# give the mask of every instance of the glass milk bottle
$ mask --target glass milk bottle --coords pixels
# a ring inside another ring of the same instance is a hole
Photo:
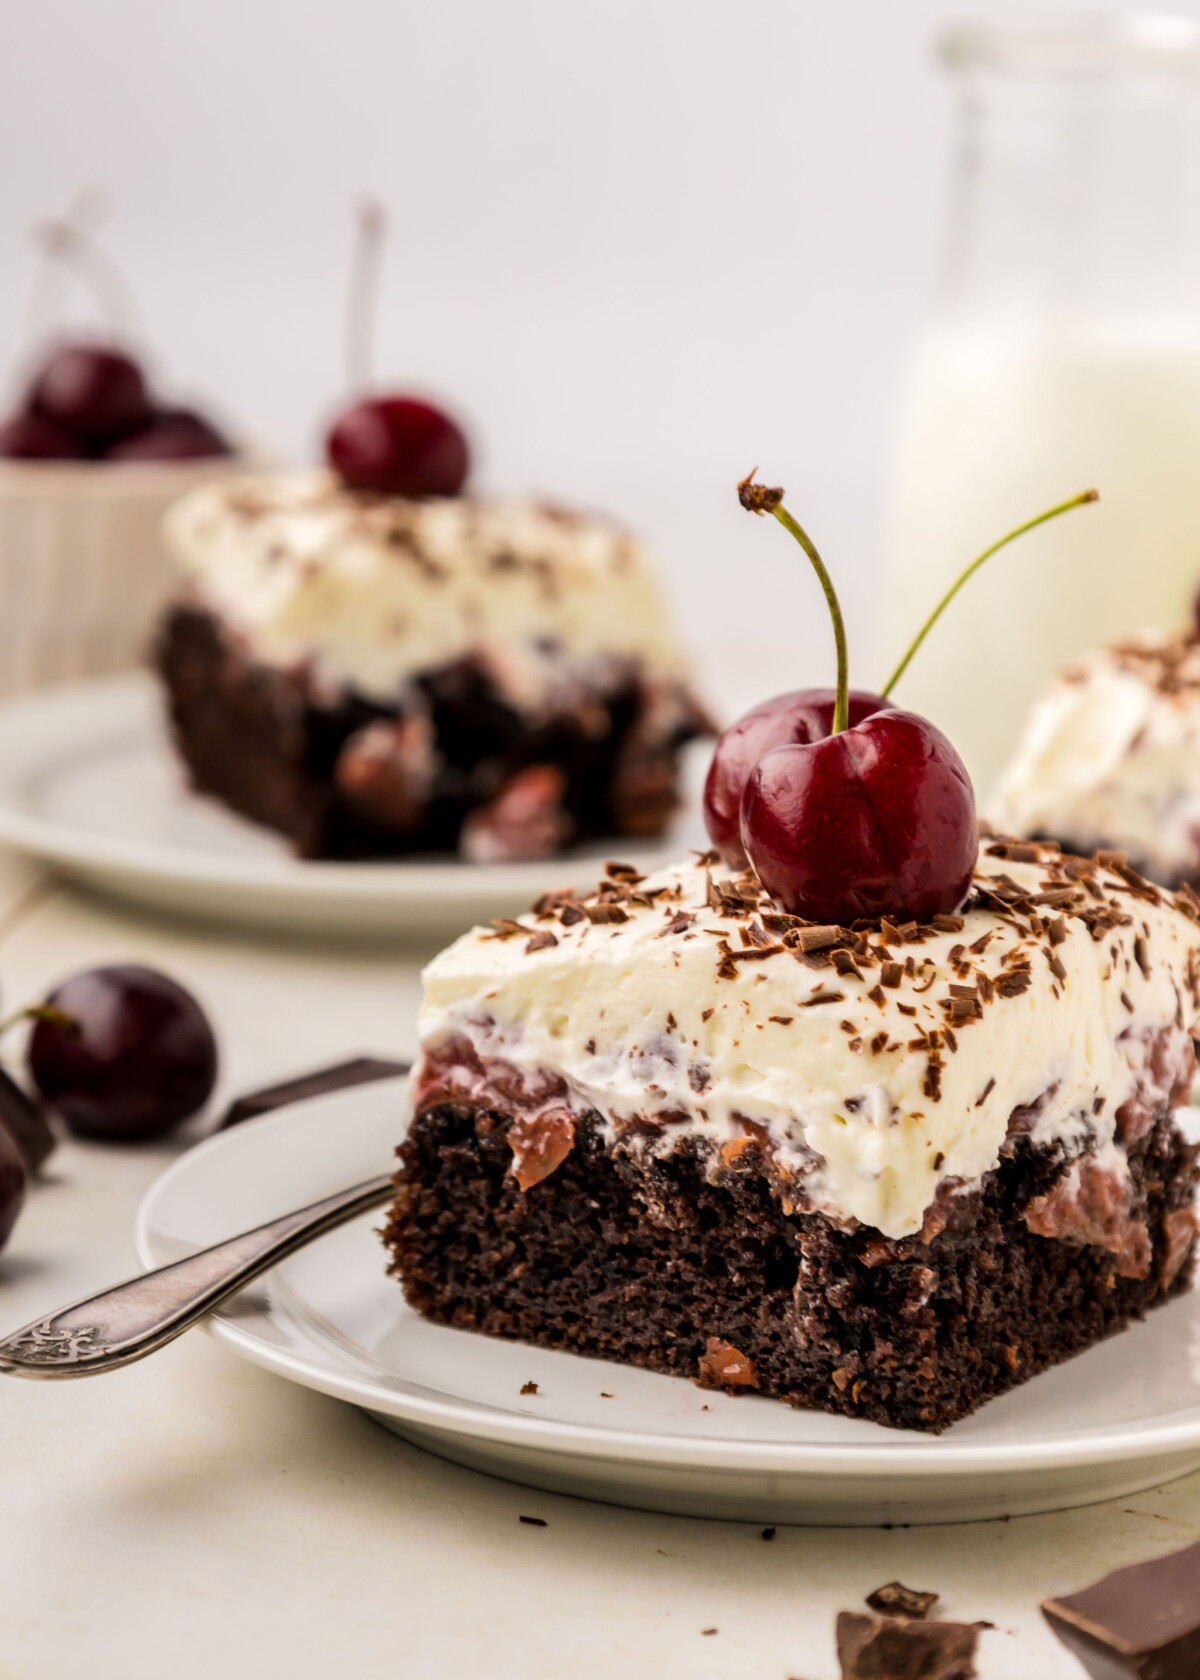
[[[896,444],[884,603],[882,669],[889,669],[930,606],[967,562],[1009,528],[1090,485],[1099,489],[1101,502],[1064,515],[998,554],[965,588],[925,643],[896,691],[897,701],[933,718],[957,743],[984,799],[1043,680],[1085,649],[1150,626],[1183,627],[1200,575],[1200,28],[1187,21],[1142,13],[1068,25],[961,29],[947,38],[943,51],[960,89],[959,137],[948,244],[938,307],[917,348]]]

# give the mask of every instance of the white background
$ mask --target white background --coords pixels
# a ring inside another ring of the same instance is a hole
[[[32,224],[95,182],[114,203],[105,239],[136,290],[155,363],[174,392],[204,397],[282,460],[309,459],[340,391],[343,297],[354,200],[375,193],[393,215],[378,334],[378,373],[446,396],[473,426],[481,482],[498,489],[536,488],[610,509],[652,535],[714,692],[756,647],[755,684],[827,679],[833,666],[823,607],[798,553],[736,509],[732,485],[753,464],[784,486],[844,585],[859,681],[878,680],[870,654],[872,575],[880,554],[888,440],[908,347],[932,292],[951,153],[953,95],[931,52],[938,26],[964,13],[1012,15],[1013,7],[919,0],[344,0],[218,0],[164,6],[148,0],[4,0],[0,80],[0,369],[25,352]]]

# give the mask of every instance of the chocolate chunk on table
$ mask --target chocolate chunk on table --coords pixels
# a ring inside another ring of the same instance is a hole
[[[350,1059],[241,1096],[233,1101],[220,1123],[218,1131],[306,1099],[407,1073],[411,1064],[377,1057],[362,1056]]]
[[[976,1673],[974,1661],[980,1631],[991,1624],[983,1623],[968,1624],[847,1611],[837,1615],[836,1640],[842,1680],[972,1680]]]
[[[1118,1680],[1125,1675],[1144,1680],[1194,1680],[1200,1673],[1200,1547],[1200,1542],[1167,1556],[1114,1571],[1090,1587],[1070,1596],[1042,1601],[1041,1610],[1056,1635],[1095,1680]]]

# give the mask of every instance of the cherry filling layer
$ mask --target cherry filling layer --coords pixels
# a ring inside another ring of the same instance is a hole
[[[1187,1099],[1197,1066],[1191,1036],[1174,1025],[1122,1037],[1134,1074],[1134,1089],[1116,1110],[1116,1139],[1077,1155],[1049,1191],[1032,1199],[1021,1217],[1035,1234],[1057,1241],[1101,1248],[1114,1255],[1117,1275],[1137,1279],[1147,1277],[1154,1255],[1146,1221],[1137,1214],[1126,1148],[1144,1136],[1156,1118]],[[414,1076],[413,1105],[415,1115],[448,1102],[508,1115],[513,1177],[523,1192],[550,1176],[571,1153],[580,1112],[562,1075],[546,1067],[524,1068],[502,1057],[482,1056],[465,1034],[454,1034],[423,1054]],[[726,1141],[716,1153],[717,1166],[734,1169],[751,1146],[761,1153],[773,1178],[779,1173],[767,1127],[738,1116],[745,1136]],[[1166,1284],[1181,1271],[1196,1237],[1199,1222],[1190,1207],[1167,1215]],[[919,1240],[929,1242],[947,1222],[946,1199],[966,1187],[960,1179],[944,1179],[926,1215]],[[1008,1130],[1010,1139],[1031,1133],[1057,1087],[1051,1086],[1037,1101],[1014,1110]],[[624,1119],[611,1127],[617,1139],[664,1133],[664,1123]],[[806,1209],[803,1196],[784,1201],[787,1214]],[[894,1244],[880,1238],[890,1255]]]
[[[1117,1137],[1127,1147],[1144,1135],[1158,1116],[1188,1102],[1197,1069],[1195,1046],[1190,1034],[1179,1024],[1171,1024],[1163,1027],[1136,1032],[1130,1029],[1119,1040],[1134,1071],[1134,1090],[1116,1111]]]
[[[507,1138],[513,1153],[512,1171],[522,1192],[548,1177],[562,1162],[573,1147],[576,1115],[571,1108],[566,1080],[546,1068],[528,1072],[501,1058],[480,1057],[466,1037],[458,1034],[424,1053],[414,1076],[413,1097],[414,1114],[444,1103],[461,1103],[512,1116]]]

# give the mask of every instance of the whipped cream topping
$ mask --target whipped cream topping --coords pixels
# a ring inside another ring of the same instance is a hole
[[[776,913],[750,873],[732,879],[713,859],[687,861],[644,880],[622,867],[591,896],[549,895],[528,916],[465,934],[427,966],[419,1030],[425,1062],[414,1075],[417,1098],[438,1084],[438,1055],[459,1044],[532,1090],[564,1087],[573,1112],[599,1111],[609,1141],[666,1154],[687,1137],[711,1141],[714,1167],[756,1136],[769,1151],[774,1171],[795,1181],[797,1202],[897,1238],[918,1232],[940,1188],[969,1187],[996,1165],[1007,1136],[1026,1131],[1037,1144],[1060,1140],[1071,1153],[1139,1134],[1148,1106],[1158,1113],[1187,1087],[1194,1064],[1189,1033],[1200,1016],[1200,929],[1194,897],[1161,893],[1121,863],[1061,857],[1055,848],[984,840],[971,896],[962,916],[863,932],[812,927]]]
[[[471,655],[494,667],[517,702],[534,709],[563,677],[566,661],[599,688],[613,686],[633,668],[670,680],[684,675],[684,663],[648,552],[638,541],[612,524],[530,500],[495,502],[460,499],[413,502],[347,492],[322,472],[255,476],[205,485],[178,501],[166,517],[165,537],[193,598],[217,613],[265,664],[306,668],[315,681],[391,701],[407,680]]]
[[[1170,884],[1200,871],[1200,640],[1147,632],[1137,640],[1094,651],[1061,675],[1040,698],[989,804],[988,817],[1007,833],[1050,835],[1081,852],[1110,846],[1123,849],[1152,877]]]

